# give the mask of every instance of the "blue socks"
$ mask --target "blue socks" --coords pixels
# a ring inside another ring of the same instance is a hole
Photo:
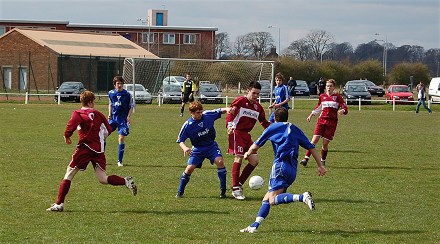
[[[227,173],[226,168],[218,168],[217,170],[219,181],[220,179],[220,189],[222,190],[226,190],[226,177]]]
[[[283,193],[276,196],[275,197],[274,201],[274,205],[283,204],[287,204],[296,201],[300,201],[302,202],[303,195],[293,194],[287,193]]]
[[[183,194],[186,186],[188,183],[190,179],[191,174],[186,174],[184,171],[180,178],[180,184],[178,189],[178,193],[179,192]]]
[[[125,143],[121,143],[123,144],[119,144],[118,149],[118,162],[121,162],[122,163],[124,153],[125,147]]]
[[[269,201],[265,200],[266,201],[262,201],[262,204],[257,215],[255,222],[250,225],[251,227],[255,227],[258,228],[260,224],[268,215],[270,210],[270,206]]]

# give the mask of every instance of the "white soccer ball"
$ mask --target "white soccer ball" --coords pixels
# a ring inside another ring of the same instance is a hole
[[[249,187],[253,190],[257,190],[263,187],[264,183],[264,179],[260,176],[252,176],[249,180]]]

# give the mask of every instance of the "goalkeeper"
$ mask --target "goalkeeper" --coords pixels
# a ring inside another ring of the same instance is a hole
[[[183,82],[182,87],[182,93],[181,98],[182,102],[181,106],[180,117],[184,116],[183,115],[185,104],[188,102],[193,102],[194,100],[194,94],[196,91],[196,85],[194,81],[194,80],[191,79],[191,75],[192,74],[188,73],[186,75],[186,80]]]

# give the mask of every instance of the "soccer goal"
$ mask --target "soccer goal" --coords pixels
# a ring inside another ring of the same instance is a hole
[[[199,85],[205,83],[211,83],[216,85],[221,92],[223,96],[236,96],[244,90],[251,81],[269,80],[272,88],[273,84],[274,70],[274,61],[229,60],[184,59],[173,59],[159,58],[155,59],[141,58],[125,58],[124,63],[123,76],[127,83],[142,84],[154,97],[161,93],[164,84],[170,84],[170,82],[179,85],[174,81],[183,78],[187,73],[191,74],[193,80]]]

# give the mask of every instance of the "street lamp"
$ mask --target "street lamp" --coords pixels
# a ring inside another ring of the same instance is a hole
[[[278,56],[281,56],[281,52],[280,37],[280,27],[275,26],[271,25],[269,25],[268,28],[278,28],[278,50],[279,48],[278,52]]]
[[[377,40],[376,38],[376,41],[383,41],[384,43],[383,49],[384,47],[383,54],[383,73],[384,81],[385,83],[387,72],[387,48],[388,44],[387,40],[387,36],[386,34],[378,33],[373,34],[377,36],[381,35],[384,36],[385,36],[385,40]]]
[[[137,21],[141,21],[143,25],[144,24],[147,24],[148,28],[147,46],[147,49],[149,52],[150,48],[150,38],[151,30],[150,19],[148,15],[147,18],[148,19],[144,19],[138,18]]]

